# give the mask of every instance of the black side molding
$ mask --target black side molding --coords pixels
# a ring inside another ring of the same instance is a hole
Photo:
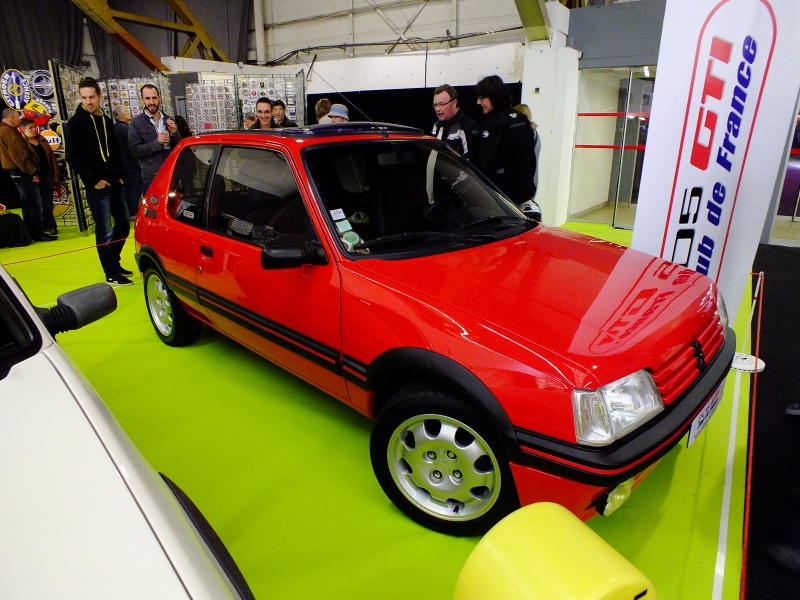
[[[204,516],[188,496],[172,481],[164,473],[159,473],[162,478],[170,489],[188,517],[218,561],[242,600],[256,600],[254,596],[238,566],[218,535]]]

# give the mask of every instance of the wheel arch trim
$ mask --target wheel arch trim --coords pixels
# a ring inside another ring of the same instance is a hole
[[[401,373],[411,371],[427,376],[464,394],[470,403],[488,417],[494,429],[501,439],[508,457],[514,457],[520,452],[513,426],[507,414],[495,396],[479,378],[464,366],[447,357],[432,351],[420,348],[394,348],[383,353],[367,366],[360,370],[364,377],[361,382],[366,388],[375,391],[380,389],[381,381],[395,373]],[[374,412],[376,417],[388,401],[391,394],[376,394]]]

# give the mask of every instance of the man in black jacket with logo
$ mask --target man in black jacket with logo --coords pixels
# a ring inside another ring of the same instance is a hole
[[[123,195],[121,158],[113,122],[101,109],[102,93],[96,80],[86,77],[79,82],[81,103],[67,123],[65,130],[66,160],[80,177],[85,187],[87,200],[95,223],[95,233],[98,255],[108,283],[115,285],[129,285],[133,282],[127,277],[134,274],[120,265],[121,252],[130,231],[129,213]]]
[[[433,106],[438,119],[431,132],[433,136],[445,141],[463,157],[469,160],[477,160],[481,138],[479,125],[464,113],[458,106],[458,91],[447,83],[434,89]]]

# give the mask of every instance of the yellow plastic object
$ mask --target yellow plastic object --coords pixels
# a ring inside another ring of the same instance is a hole
[[[537,503],[522,508],[509,515],[492,528],[472,551],[461,571],[456,584],[454,600],[654,600],[657,596],[650,580],[579,519],[562,506],[552,503]]]

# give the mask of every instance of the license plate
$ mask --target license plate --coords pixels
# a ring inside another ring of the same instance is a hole
[[[724,385],[724,380],[723,380],[693,421],[691,425],[687,442],[687,448],[695,441],[708,422],[720,403],[722,398]]]

